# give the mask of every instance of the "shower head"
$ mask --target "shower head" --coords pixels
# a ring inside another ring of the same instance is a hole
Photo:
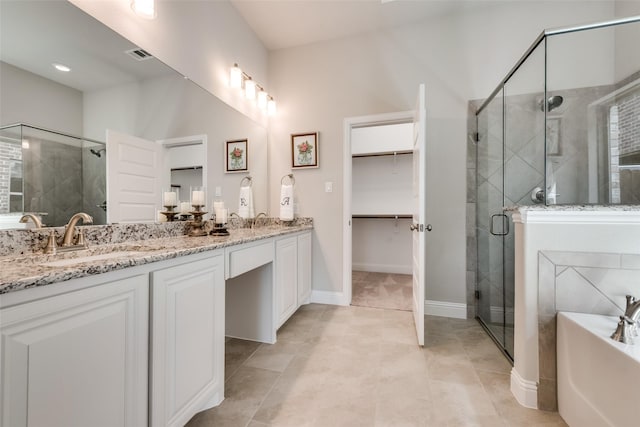
[[[563,101],[563,97],[558,95],[554,96],[552,96],[547,99],[547,111],[549,112],[557,108],[562,105]],[[544,111],[544,105],[543,100],[539,100],[539,105],[541,110]]]
[[[90,152],[100,158],[102,152],[106,152],[106,149],[104,148],[102,148],[97,150],[91,149],[90,148]]]

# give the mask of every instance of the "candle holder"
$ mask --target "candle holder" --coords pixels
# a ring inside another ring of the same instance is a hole
[[[204,212],[202,209],[204,205],[192,205],[194,210],[189,213],[193,215],[194,219],[188,222],[191,228],[188,235],[192,237],[207,236],[207,232],[205,230],[205,223],[202,218],[207,212]]]
[[[210,235],[215,236],[229,236],[230,234],[226,227],[226,224],[222,223],[216,223],[214,219],[213,229],[209,232]]]
[[[213,228],[209,233],[210,235],[215,236],[229,236],[230,234],[228,230],[227,229],[225,224],[214,224]]]
[[[175,211],[174,212],[175,205],[165,205],[165,211],[161,211],[160,213],[166,216],[167,220],[167,222],[171,222],[174,221],[174,217],[180,213]]]

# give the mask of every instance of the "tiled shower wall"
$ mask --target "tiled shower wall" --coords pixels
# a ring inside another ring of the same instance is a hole
[[[81,211],[87,213],[92,216],[95,224],[106,224],[106,212],[98,206],[106,202],[106,153],[102,152],[100,157],[92,154],[89,147],[82,148],[82,191],[83,199],[81,207]]]
[[[480,104],[478,101],[472,101],[468,103],[467,140],[467,153],[466,176],[467,183],[466,196],[466,282],[467,319],[476,317],[476,306],[475,293],[477,278],[477,248],[476,225],[476,208],[477,204],[476,195],[476,145],[474,141],[474,136],[477,131],[477,125],[475,113]]]
[[[82,210],[82,151],[79,147],[50,141],[31,138],[29,149],[24,150],[24,211],[29,212],[46,212],[47,214],[43,219],[44,223],[52,226],[65,224],[72,215]]]

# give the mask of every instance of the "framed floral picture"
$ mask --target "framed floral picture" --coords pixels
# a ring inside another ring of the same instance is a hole
[[[226,141],[226,173],[240,172],[244,172],[248,171],[248,139],[244,139],[240,140]]]
[[[319,160],[318,147],[318,132],[313,133],[291,134],[292,148],[292,168],[317,168],[319,165],[318,158]]]

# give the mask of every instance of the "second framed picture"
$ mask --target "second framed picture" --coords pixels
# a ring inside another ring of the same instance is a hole
[[[248,139],[243,139],[241,140],[226,141],[226,160],[225,164],[227,173],[242,172],[248,172]]]
[[[292,147],[292,168],[315,168],[319,167],[318,140],[318,132],[308,133],[293,134],[291,135]]]

